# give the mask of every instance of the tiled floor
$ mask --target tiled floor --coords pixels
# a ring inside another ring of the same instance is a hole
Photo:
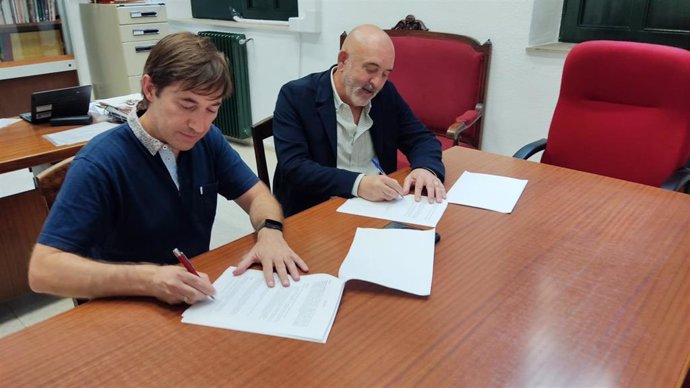
[[[47,295],[33,294],[28,295],[0,304],[0,338],[72,308],[73,304],[72,300]],[[217,212],[211,239],[211,249],[248,234],[253,231],[247,214],[233,202],[227,201],[224,197],[219,197]],[[242,144],[232,143],[233,148],[239,152],[243,160],[256,172],[256,166],[253,148],[251,144]],[[275,154],[271,139],[266,139],[265,144],[269,172],[272,178],[276,163]],[[14,177],[3,177],[2,185],[4,189],[9,190],[9,185],[22,184]]]

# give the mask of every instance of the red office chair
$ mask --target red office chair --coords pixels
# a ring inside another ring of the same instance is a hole
[[[686,166],[690,157],[690,52],[679,48],[641,43],[614,41],[590,41],[576,45],[565,59],[560,94],[554,113],[547,140],[543,139],[523,147],[513,156],[525,159],[544,149],[541,162],[674,190],[682,189],[690,180],[690,170]]]

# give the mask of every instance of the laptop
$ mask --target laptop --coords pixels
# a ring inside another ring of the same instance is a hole
[[[52,119],[58,119],[68,117],[88,117],[89,105],[91,97],[92,85],[85,85],[83,86],[71,87],[31,93],[31,112],[19,114],[21,118],[33,124],[43,123],[48,122]]]

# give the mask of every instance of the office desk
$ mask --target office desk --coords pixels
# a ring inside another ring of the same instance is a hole
[[[0,174],[32,167],[42,164],[60,161],[76,154],[76,153],[86,143],[57,147],[41,136],[74,128],[78,126],[52,126],[46,124],[33,125],[23,120],[8,127],[0,128],[0,163]]]
[[[40,194],[36,189],[0,199],[0,302],[19,296],[29,291],[27,273],[29,255],[47,214],[46,207]],[[23,120],[10,126],[0,128],[0,173],[25,169],[42,164],[59,161],[75,154],[84,144],[56,147],[42,137],[42,135],[74,128],[74,126],[63,126],[53,127],[47,124],[33,125]]]
[[[463,170],[530,179],[512,215],[450,204],[437,229],[443,238],[437,245],[431,297],[418,297],[363,282],[348,282],[327,344],[319,344],[179,323],[184,306],[168,306],[149,299],[124,298],[94,301],[0,340],[0,374],[4,385],[11,386],[344,386],[568,386],[579,387],[601,386],[678,387],[687,369],[690,351],[690,197],[641,185],[456,147],[444,153],[449,188]],[[356,226],[381,227],[387,222],[335,212],[343,199],[334,199],[286,220],[286,238],[309,264],[312,272],[336,273],[351,244]],[[235,264],[254,242],[251,235],[195,258],[195,265],[215,279],[228,265]]]

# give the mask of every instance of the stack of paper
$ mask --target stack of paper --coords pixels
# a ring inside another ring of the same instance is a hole
[[[98,123],[84,126],[72,129],[45,135],[43,135],[45,138],[56,146],[70,145],[88,141],[97,135],[117,126],[118,124],[107,122],[100,122]]]
[[[441,203],[429,203],[427,197],[422,197],[419,202],[415,202],[414,195],[410,194],[400,199],[384,202],[374,202],[366,200],[362,198],[353,198],[349,199],[337,209],[338,212],[402,222],[410,223],[432,227],[435,227],[449,204],[445,201]]]
[[[476,173],[465,171],[456,182],[448,193],[447,198],[448,202],[463,205],[487,209],[504,213],[511,213],[518,200],[527,184],[527,180],[523,180],[512,178],[486,174]]]
[[[182,322],[187,323],[325,343],[332,327],[346,282],[351,279],[363,280],[417,295],[431,295],[434,247],[434,230],[382,229],[370,229],[358,228],[351,248],[340,268],[338,278],[328,274],[313,274],[301,276],[300,282],[292,282],[289,287],[281,287],[279,281],[273,289],[266,286],[262,271],[250,270],[240,276],[233,276],[234,266],[225,271],[214,284],[217,292],[215,298],[192,306],[183,313]]]
[[[7,118],[0,118],[0,128],[4,127],[9,126],[17,122],[21,121],[21,119]]]

